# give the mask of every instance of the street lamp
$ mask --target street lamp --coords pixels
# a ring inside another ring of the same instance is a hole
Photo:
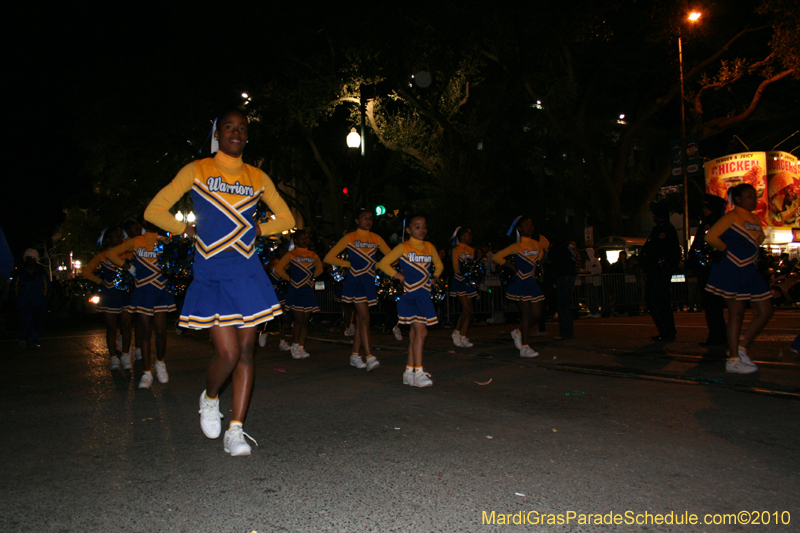
[[[685,244],[688,249],[690,236],[689,225],[688,194],[688,177],[686,163],[686,146],[684,84],[683,62],[682,49],[682,32],[679,27],[679,37],[678,41],[679,55],[680,79],[680,98],[681,120],[681,167],[683,183],[684,209],[684,232]],[[697,21],[702,17],[700,12],[694,11],[688,15],[687,20],[692,23]]]
[[[355,128],[351,128],[350,132],[346,138],[347,146],[354,149],[359,147],[361,143],[361,137]]]

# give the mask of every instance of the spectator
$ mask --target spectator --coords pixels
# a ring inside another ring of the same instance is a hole
[[[42,266],[38,264],[39,254],[35,249],[27,249],[23,254],[24,265],[19,270],[16,278],[12,284],[12,290],[15,297],[20,314],[20,334],[19,347],[24,350],[30,346],[39,348],[41,335],[48,299],[51,292],[51,285],[46,272]]]
[[[652,209],[655,225],[642,250],[642,266],[647,276],[645,291],[647,305],[658,331],[658,335],[654,336],[652,340],[659,342],[676,340],[676,332],[671,302],[670,286],[672,274],[676,271],[680,263],[681,251],[676,230],[669,220],[669,209],[664,205],[655,205]]]

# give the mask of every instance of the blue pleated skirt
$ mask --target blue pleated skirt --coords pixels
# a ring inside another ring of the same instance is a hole
[[[131,302],[131,296],[128,292],[119,290],[114,288],[103,287],[99,294],[100,301],[98,303],[96,307],[97,311],[106,313],[117,314],[128,310]]]
[[[319,312],[320,310],[313,288],[307,286],[296,288],[294,286],[290,286],[287,291],[285,306],[287,310],[307,312]]]
[[[431,293],[427,290],[422,288],[411,292],[404,293],[397,301],[397,308],[399,323],[407,325],[416,322],[422,323],[428,326],[434,325],[438,323],[436,311],[431,299]]]
[[[175,311],[177,308],[172,297],[165,288],[159,288],[151,284],[147,284],[135,288],[130,303],[129,311],[135,313],[143,314],[151,316],[157,313],[163,313]]]
[[[507,290],[507,298],[514,301],[526,301],[537,302],[544,301],[545,297],[538,285],[533,277],[522,279],[516,276],[509,284]]]
[[[257,255],[246,258],[236,251],[226,251],[207,259],[198,254],[194,263],[194,278],[187,291],[179,323],[181,327],[200,329],[218,326],[252,327],[272,319],[281,313],[280,304],[269,280]]]
[[[367,303],[369,307],[377,305],[377,295],[374,275],[368,273],[356,276],[348,274],[344,282],[342,293],[342,301],[346,303]]]
[[[476,288],[468,283],[464,280],[459,280],[454,276],[452,279],[450,286],[450,296],[456,297],[459,296],[465,296],[468,298],[472,298],[477,297],[477,292]]]
[[[768,300],[772,297],[771,290],[756,269],[755,265],[751,264],[740,267],[726,257],[712,267],[707,284],[706,290],[727,299],[758,301]]]

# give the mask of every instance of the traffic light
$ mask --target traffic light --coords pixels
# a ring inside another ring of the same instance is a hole
[[[386,213],[386,209],[385,206],[381,205],[377,205],[375,208],[375,215],[378,216],[384,215]]]

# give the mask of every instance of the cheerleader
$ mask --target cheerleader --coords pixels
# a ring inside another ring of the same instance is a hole
[[[286,252],[285,247],[282,245],[275,250],[275,255],[264,268],[271,283],[274,291],[279,301],[282,313],[275,319],[279,327],[279,351],[291,351],[291,347],[285,340],[286,335],[285,332],[287,320],[287,316],[285,306],[285,295],[281,285],[280,277],[276,273],[274,269]],[[265,348],[267,339],[267,326],[269,322],[265,322],[258,339],[258,345]]]
[[[157,255],[155,248],[160,241],[156,227],[151,223],[145,221],[143,225],[146,233],[128,240],[107,251],[107,259],[117,266],[127,268],[135,278],[135,291],[131,298],[129,312],[136,313],[141,333],[140,341],[144,368],[138,387],[142,389],[150,388],[153,381],[151,366],[151,338],[155,329],[156,358],[155,368],[158,381],[163,384],[168,383],[169,378],[164,360],[166,349],[166,313],[177,310],[173,298],[166,290],[167,279],[157,266]],[[131,263],[127,264],[121,256],[132,251]]]
[[[370,231],[373,224],[373,216],[367,209],[360,209],[356,216],[357,231],[346,234],[326,255],[323,262],[349,269],[342,291],[342,303],[353,305],[355,309],[356,323],[352,352],[350,358],[350,364],[358,369],[365,368],[370,371],[378,367],[380,363],[371,352],[369,307],[377,305],[377,295],[375,285],[375,273],[376,255],[379,250],[384,256],[392,251],[380,236]],[[349,261],[341,260],[337,256],[347,248]],[[366,363],[360,355],[361,347],[366,357]]]
[[[128,311],[130,303],[130,293],[115,288],[114,283],[118,268],[106,258],[108,250],[122,243],[122,231],[118,228],[107,228],[102,231],[98,243],[105,248],[82,269],[82,276],[101,286],[97,308],[98,312],[104,313],[106,326],[106,341],[110,356],[110,371],[116,371],[121,367],[128,371],[132,368],[130,352],[132,315]],[[121,334],[121,347],[117,346],[117,331],[118,327]],[[123,259],[129,258],[131,254],[124,254]]]
[[[505,266],[516,273],[515,277],[509,284],[507,290],[507,298],[517,303],[522,314],[519,328],[510,332],[521,357],[536,357],[540,354],[528,345],[529,327],[536,325],[542,310],[542,303],[545,298],[534,278],[534,272],[538,262],[546,249],[541,241],[532,239],[534,232],[534,226],[532,220],[528,217],[518,217],[510,229],[508,235],[517,227],[517,233],[519,241],[514,243],[503,250],[493,255],[492,260],[500,266]],[[507,256],[513,256],[513,262],[506,262]]]
[[[734,206],[733,210],[722,216],[706,233],[705,240],[713,248],[724,252],[723,258],[712,267],[705,290],[723,297],[728,308],[727,339],[729,348],[726,372],[746,374],[755,372],[759,369],[748,356],[747,349],[773,315],[772,293],[755,268],[760,246],[765,237],[759,219],[753,212],[757,204],[757,192],[751,185],[743,183],[730,189],[729,200]],[[739,341],[747,300],[755,309],[755,316],[750,322],[741,341]]]
[[[315,252],[308,250],[309,236],[305,230],[298,230],[293,237],[296,247],[285,254],[274,269],[278,276],[290,282],[286,297],[286,309],[292,311],[294,318],[293,333],[293,343],[291,347],[291,354],[294,359],[308,358],[310,354],[304,349],[311,313],[320,311],[314,292],[314,279],[323,272],[323,266],[318,256]]]
[[[214,355],[207,371],[206,388],[200,395],[200,427],[209,439],[220,437],[222,416],[219,410],[219,391],[228,379],[232,377],[232,418],[223,440],[224,451],[234,456],[250,455],[251,449],[244,436],[252,439],[242,428],[250,402],[254,377],[254,348],[258,326],[281,313],[280,305],[255,251],[254,243],[256,236],[278,234],[293,227],[294,218],[270,179],[263,171],[243,162],[241,157],[248,138],[247,117],[238,109],[219,116],[213,136],[219,143],[219,150],[214,157],[197,160],[185,166],[172,181],[152,200],[145,213],[145,218],[172,233],[196,237],[196,251],[193,270],[194,278],[187,291],[180,319],[180,326],[195,329],[209,329],[214,348]],[[176,220],[168,210],[190,190],[198,223],[196,229]],[[275,217],[259,225],[254,225],[253,216],[259,199],[264,201]]]
[[[403,377],[403,383],[416,387],[427,387],[433,384],[429,373],[423,371],[422,358],[428,327],[437,323],[436,313],[430,294],[432,282],[431,278],[430,265],[434,265],[433,282],[438,282],[443,270],[443,266],[436,249],[431,243],[424,240],[427,234],[426,220],[424,216],[417,215],[409,218],[405,233],[409,235],[410,239],[401,243],[380,261],[377,266],[384,272],[403,283],[405,291],[397,303],[399,323],[410,325],[410,338],[407,364]],[[396,272],[391,265],[397,261],[402,272]]]
[[[477,291],[475,287],[468,284],[461,270],[463,262],[474,259],[475,249],[470,246],[472,239],[472,233],[470,229],[459,226],[455,231],[451,242],[454,244],[452,255],[453,276],[450,288],[450,297],[457,297],[462,307],[462,312],[458,319],[456,327],[451,336],[455,346],[468,348],[473,346],[467,336],[472,310],[472,299],[477,297]]]

